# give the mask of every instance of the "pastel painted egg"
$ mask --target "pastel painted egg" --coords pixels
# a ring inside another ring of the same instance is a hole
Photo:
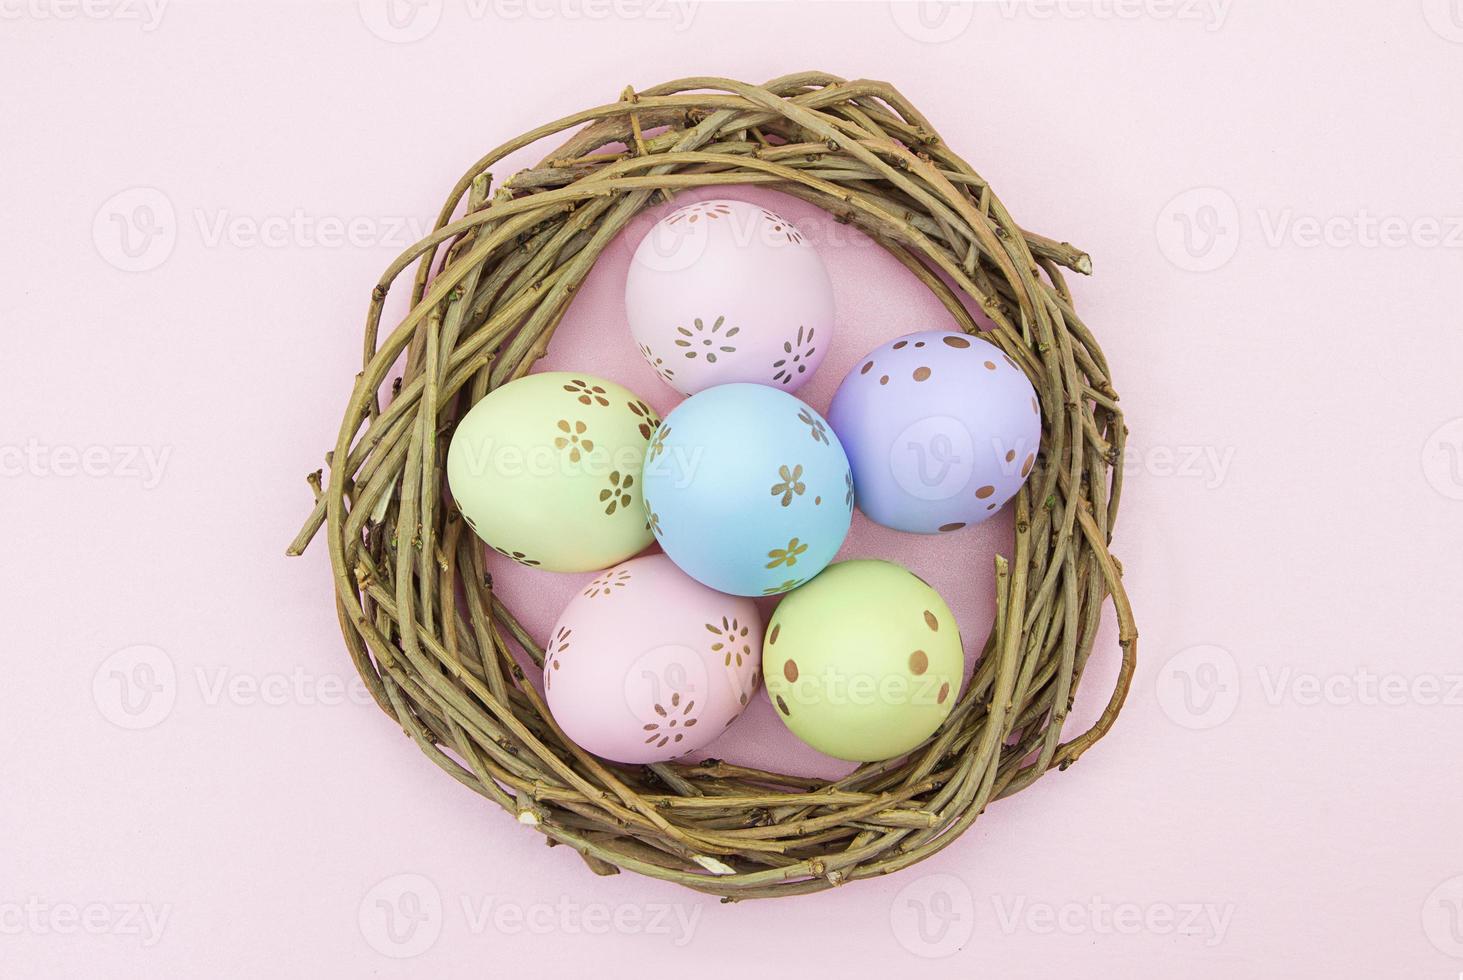
[[[1033,386],[1016,363],[991,342],[956,331],[927,331],[894,339],[861,358],[843,381],[829,408],[829,421],[842,440],[851,462],[859,507],[873,521],[898,530],[923,533],[951,532],[984,521],[1017,493],[1034,466],[1041,441],[1041,411]]]
[[[710,744],[741,712],[760,683],[761,619],[752,600],[718,593],[690,579],[663,555],[651,555],[622,563],[600,574],[572,599],[559,618],[545,652],[544,682],[547,703],[554,719],[570,739],[593,754],[622,763],[646,763],[670,760]]]
[[[894,758],[915,749],[937,730],[957,701],[964,668],[961,640],[953,615],[939,593],[903,567],[883,560],[841,561],[781,601],[771,619],[764,647],[763,670],[769,695],[781,719],[798,738],[819,751],[840,759],[864,762]]]
[[[687,574],[716,590],[738,595],[771,595],[789,591],[818,573],[831,561],[849,531],[853,502],[853,483],[844,449],[823,418],[809,406],[785,392],[753,383],[712,387],[684,401],[670,413],[654,437],[645,460],[645,496],[651,528],[666,554]]]
[[[641,475],[645,450],[659,419],[634,393],[608,380],[581,373],[553,372],[525,376],[489,392],[461,419],[452,438],[447,459],[448,485],[458,508],[477,535],[497,551],[525,565],[556,571],[587,571],[605,568],[646,548],[652,541],[643,506]]]
[[[793,391],[809,378],[823,358],[831,338],[834,313],[832,286],[817,251],[790,222],[766,208],[736,200],[713,200],[686,205],[659,221],[638,245],[626,282],[626,311],[632,334],[643,356],[670,386],[687,395],[718,385],[737,382],[759,383]]]

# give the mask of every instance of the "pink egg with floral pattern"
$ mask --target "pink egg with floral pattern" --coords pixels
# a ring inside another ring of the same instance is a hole
[[[819,366],[831,341],[834,313],[832,286],[818,252],[790,221],[766,208],[739,200],[710,200],[681,207],[657,223],[638,245],[626,281],[626,311],[631,331],[642,354],[666,383],[687,396],[716,385],[740,382],[758,383],[792,391],[803,384]]]
[[[572,741],[595,755],[624,764],[668,761],[710,744],[739,716],[759,684],[763,625],[753,600],[719,593],[686,576],[664,554],[633,559],[600,573],[572,599],[559,618],[545,651],[544,679],[546,700],[554,719]]]

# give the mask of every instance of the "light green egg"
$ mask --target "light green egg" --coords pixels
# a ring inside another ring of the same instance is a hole
[[[499,552],[529,566],[567,573],[607,568],[645,549],[653,540],[641,495],[643,462],[648,442],[660,420],[643,400],[619,384],[583,373],[552,372],[529,375],[493,390],[476,403],[457,426],[448,452],[447,471],[451,493],[461,513],[478,536]]]
[[[763,649],[763,670],[768,693],[781,719],[798,738],[827,755],[850,761],[877,761],[903,755],[923,743],[950,713],[957,699],[963,674],[963,653],[957,625],[946,603],[935,590],[900,565],[880,560],[850,560],[831,565],[809,583],[786,595],[769,622]]]

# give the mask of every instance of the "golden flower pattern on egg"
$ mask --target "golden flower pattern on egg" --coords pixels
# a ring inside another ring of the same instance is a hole
[[[667,219],[667,224],[674,225],[679,223],[694,224],[702,219],[713,220],[732,214],[731,209],[727,204],[720,202],[697,202],[678,210]]]
[[[648,461],[653,462],[664,452],[666,438],[671,434],[671,426],[662,423],[655,431],[654,436],[649,448]]]
[[[698,317],[693,320],[693,328],[677,327],[677,333],[682,335],[675,340],[675,345],[685,349],[684,356],[688,359],[694,359],[702,355],[708,363],[716,364],[719,354],[735,353],[736,347],[728,342],[741,331],[739,327],[731,327],[724,333],[720,333],[725,321],[725,316],[718,316],[710,327],[706,326],[702,318]]]
[[[794,339],[783,342],[783,356],[773,363],[774,373],[773,380],[781,384],[785,385],[806,372],[809,360],[815,353],[817,348],[813,343],[815,328],[806,328],[800,325]]]
[[[518,551],[513,551],[494,545],[490,545],[496,552],[521,564],[531,567],[539,566],[540,562],[527,556],[524,552]]]
[[[587,424],[580,420],[559,419],[556,426],[562,435],[555,437],[554,444],[556,448],[568,451],[568,457],[571,462],[579,462],[584,454],[593,452],[594,442],[586,437]]]
[[[654,354],[652,349],[647,343],[640,343],[638,347],[642,355],[663,380],[670,384],[674,377],[674,369],[667,364],[664,359]]]
[[[560,655],[569,647],[573,630],[560,625],[551,641],[546,656],[543,670],[546,690],[551,687],[554,673],[561,669]]]
[[[797,419],[809,427],[811,436],[815,442],[819,442],[825,445],[829,444],[826,426],[822,420],[812,413],[810,409],[804,408],[799,411]]]
[[[598,385],[592,385],[581,379],[575,378],[563,385],[564,390],[576,395],[578,401],[585,406],[596,405],[603,407],[609,405],[606,389]]]
[[[774,548],[766,554],[770,560],[765,567],[771,569],[785,565],[790,567],[796,565],[798,558],[809,549],[809,545],[800,541],[797,537],[792,537],[784,548]]]
[[[751,644],[749,638],[749,627],[740,623],[736,617],[722,617],[719,625],[707,622],[706,629],[717,639],[710,648],[714,653],[722,654],[724,666],[731,667],[741,667],[751,656]]]
[[[629,571],[621,569],[607,571],[593,580],[583,594],[587,597],[591,598],[610,595],[616,590],[624,588],[631,580],[631,575]]]
[[[658,747],[663,747],[673,742],[681,742],[685,735],[685,731],[695,726],[699,719],[699,714],[694,711],[696,704],[694,699],[683,699],[681,693],[677,692],[672,694],[668,704],[654,703],[653,710],[660,720],[643,725],[643,731],[649,733],[642,744],[654,744]]]
[[[656,427],[660,425],[660,419],[648,405],[638,399],[628,402],[630,412],[638,418],[638,430],[643,438],[649,439],[653,433]]]
[[[770,230],[773,234],[781,237],[789,243],[802,244],[804,239],[801,233],[789,222],[770,211],[762,209],[762,216],[768,223]]]
[[[627,509],[632,501],[632,495],[630,491],[634,483],[633,475],[616,470],[611,472],[608,478],[609,486],[601,490],[599,496],[599,501],[606,504],[605,515],[613,515],[617,509]]]
[[[800,463],[791,467],[785,464],[779,467],[778,475],[781,479],[771,486],[771,496],[776,497],[781,496],[781,507],[788,507],[795,496],[800,496],[806,491],[806,484],[801,480],[804,469]]]

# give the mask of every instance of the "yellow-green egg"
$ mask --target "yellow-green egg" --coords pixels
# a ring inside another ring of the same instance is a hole
[[[950,713],[960,692],[964,663],[957,623],[939,593],[902,566],[882,560],[862,559],[834,563],[807,584],[789,593],[779,604],[769,623],[763,648],[763,670],[768,693],[779,717],[798,738],[827,755],[850,761],[877,761],[903,755],[923,743]]]
[[[600,570],[642,551],[653,539],[644,509],[641,478],[646,447],[660,419],[636,394],[613,382],[582,373],[552,372],[529,375],[488,392],[461,420],[451,440],[447,462],[448,483],[458,508],[477,535],[500,553],[528,566],[563,572]]]

